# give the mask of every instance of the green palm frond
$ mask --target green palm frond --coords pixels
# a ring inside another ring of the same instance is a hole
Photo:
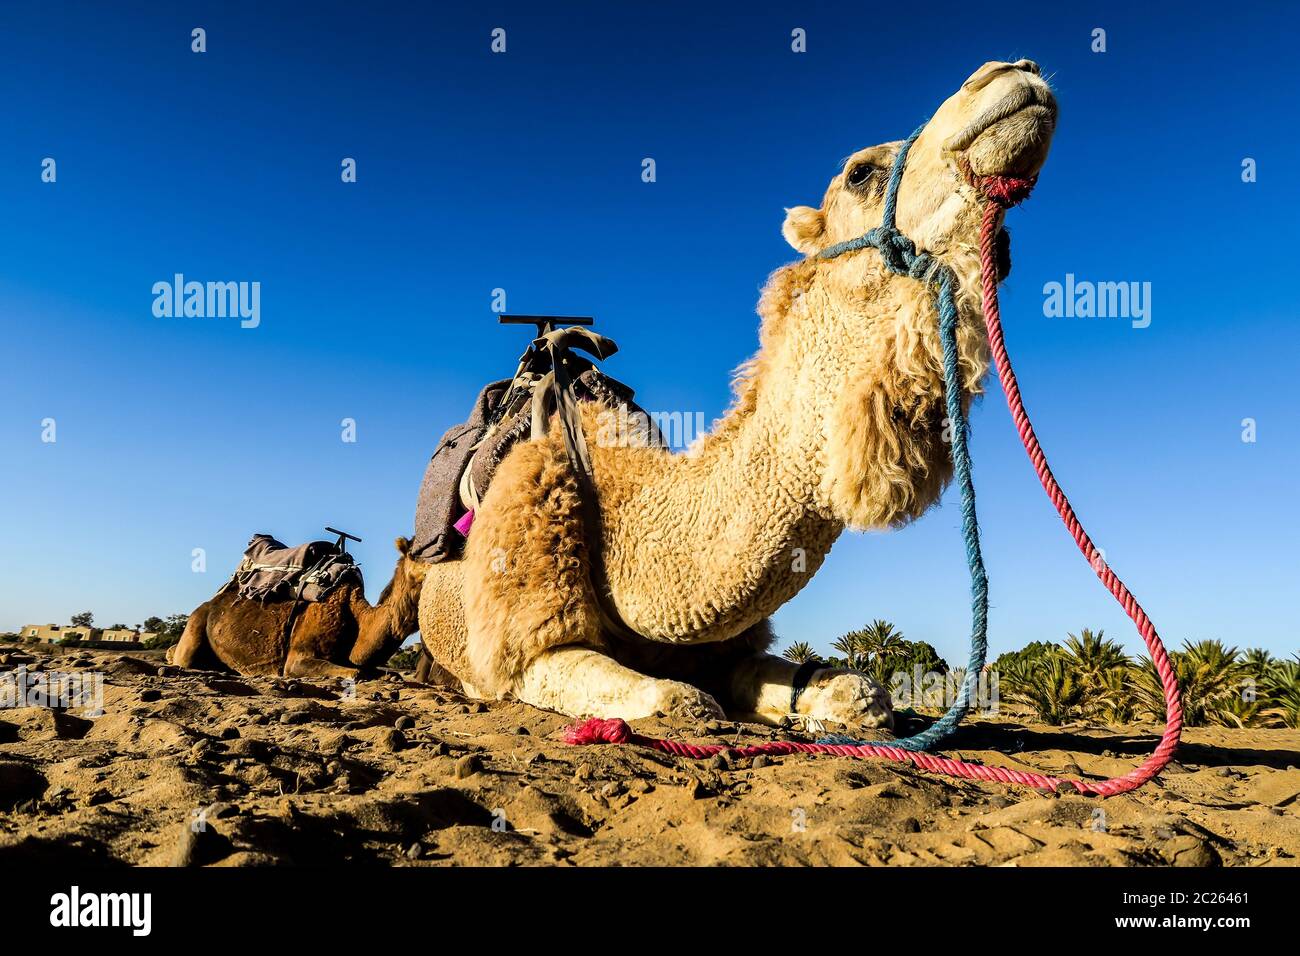
[[[1293,660],[1275,661],[1260,680],[1260,699],[1263,706],[1261,717],[1268,725],[1300,729],[1300,654]]]
[[[1132,667],[1126,664],[1105,671],[1100,675],[1099,683],[1091,689],[1085,708],[1089,716],[1110,725],[1131,723],[1135,718],[1135,709],[1130,687],[1132,679]]]
[[[1249,675],[1239,660],[1238,649],[1226,647],[1219,641],[1208,640],[1194,643],[1186,642],[1183,651],[1169,653],[1181,688],[1185,724],[1190,727],[1203,726],[1215,722],[1218,712],[1241,713],[1233,698],[1244,701],[1248,695],[1244,692]],[[1142,717],[1163,721],[1165,714],[1164,692],[1151,659],[1143,657],[1135,670],[1132,685],[1135,710]]]
[[[1085,627],[1078,635],[1069,634],[1063,648],[1063,652],[1066,658],[1076,670],[1085,684],[1100,686],[1104,680],[1103,675],[1114,670],[1126,668],[1131,662],[1118,643],[1104,638],[1104,631],[1093,632]]]
[[[873,656],[881,655],[886,656],[899,649],[903,641],[903,636],[892,624],[881,619],[877,619],[861,632],[863,646],[866,651]]]
[[[808,661],[816,659],[817,656],[812,647],[807,642],[801,641],[793,643],[782,651],[782,656],[786,659],[793,662],[802,664]]]
[[[1085,695],[1084,687],[1073,667],[1062,654],[1049,654],[1027,664],[1015,667],[1014,677],[1009,681],[1003,676],[999,692],[1013,703],[1026,707],[1037,719],[1054,726],[1064,723],[1080,715]]]
[[[1260,725],[1264,705],[1257,699],[1252,700],[1240,695],[1231,695],[1216,701],[1207,714],[1207,721],[1212,724],[1228,727],[1242,728]]]
[[[1270,652],[1261,648],[1250,648],[1243,653],[1241,659],[1243,666],[1258,678],[1264,676],[1277,662]]]
[[[848,667],[860,670],[867,656],[862,637],[863,631],[853,631],[844,635],[833,642],[832,647],[843,655]]]

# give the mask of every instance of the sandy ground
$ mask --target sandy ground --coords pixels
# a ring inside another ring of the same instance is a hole
[[[356,684],[352,694],[329,682],[285,681],[176,670],[153,659],[92,653],[51,657],[36,651],[0,648],[0,675],[15,668],[105,672],[104,715],[91,719],[38,707],[0,710],[0,863],[195,865],[382,863],[401,865],[637,864],[844,865],[1295,865],[1300,854],[1300,731],[1191,729],[1174,767],[1138,793],[1104,801],[932,777],[886,763],[825,756],[695,762],[623,746],[569,747],[558,738],[569,719],[516,703],[482,704],[393,674]],[[1153,746],[1155,728],[1048,727],[982,720],[963,730],[949,754],[1058,773],[1110,776],[1127,770]],[[636,725],[645,734],[746,743],[790,734],[734,723],[688,728],[650,720]]]

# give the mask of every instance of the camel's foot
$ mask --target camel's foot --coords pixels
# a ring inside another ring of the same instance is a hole
[[[574,716],[592,716],[632,720],[661,714],[691,721],[725,718],[725,714],[714,698],[689,684],[652,678],[639,673],[594,650],[571,646],[545,651],[526,668],[515,689],[515,696],[526,703]]]
[[[813,671],[805,687],[797,696],[793,712],[791,706],[793,684],[800,668],[799,664],[765,653],[758,653],[740,662],[731,673],[730,694],[736,718],[775,725],[786,717],[814,726],[834,723],[856,728],[893,727],[893,710],[888,693],[866,675],[844,669],[826,667]]]
[[[727,716],[723,709],[711,695],[688,684],[665,680],[652,680],[655,685],[656,705],[640,716],[649,716],[661,713],[670,719],[695,722],[711,720],[726,719]]]
[[[808,686],[798,698],[796,713],[824,722],[834,722],[852,727],[889,728],[893,726],[894,718],[891,699],[887,691],[871,678],[858,672],[835,668],[828,668],[814,672]]]

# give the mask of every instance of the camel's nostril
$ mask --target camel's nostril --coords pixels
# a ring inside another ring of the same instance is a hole
[[[1036,62],[1026,59],[1022,59],[1012,63],[997,61],[993,61],[986,63],[967,80],[963,87],[968,92],[977,92],[983,89],[991,83],[998,77],[1013,71],[1021,71],[1036,75],[1041,75],[1041,70]]]
[[[963,84],[963,88],[970,92],[977,92],[985,87],[996,76],[1004,70],[1009,68],[1009,64],[993,61],[984,64]]]

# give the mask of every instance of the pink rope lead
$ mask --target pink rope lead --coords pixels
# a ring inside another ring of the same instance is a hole
[[[1179,743],[1183,720],[1181,696],[1174,668],[1154,625],[1131,592],[1104,561],[1077,517],[1066,495],[1053,475],[1024,405],[1004,340],[997,289],[995,241],[1003,211],[997,198],[985,203],[980,238],[982,292],[986,325],[991,352],[1013,421],[1041,484],[1082,554],[1135,625],[1146,646],[1162,684],[1166,708],[1166,727],[1157,748],[1145,762],[1124,776],[1079,787],[1083,791],[1109,796],[1135,789],[1153,778],[1169,763]]]
[[[1098,782],[1065,778],[965,762],[881,744],[849,745],[780,741],[742,747],[703,745],[637,735],[624,720],[589,719],[566,730],[565,739],[568,744],[633,743],[678,756],[701,758],[724,752],[736,757],[820,753],[861,758],[876,758],[911,764],[921,770],[961,778],[1021,785],[1051,791],[1072,788],[1081,793],[1106,797],[1133,790],[1155,777],[1171,760],[1180,738],[1183,719],[1181,697],[1174,669],[1152,622],[1119,577],[1103,561],[1050,469],[1024,405],[1004,342],[998,297],[995,241],[1004,207],[1023,199],[1033,182],[991,176],[974,184],[988,200],[984,206],[980,239],[982,295],[990,348],[1014,423],[1042,485],[1085,558],[1136,625],[1160,677],[1166,702],[1166,727],[1158,746],[1146,761],[1126,775]]]

